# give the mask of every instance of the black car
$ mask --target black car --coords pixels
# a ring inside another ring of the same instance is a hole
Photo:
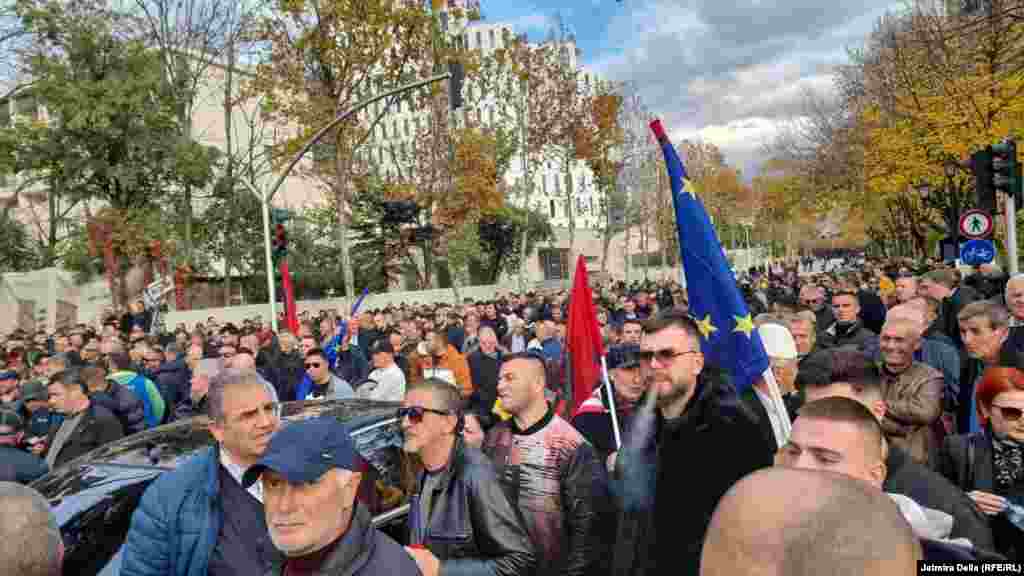
[[[132,515],[144,491],[157,476],[176,467],[198,451],[214,443],[206,417],[197,417],[133,435],[103,447],[70,462],[38,480],[32,485],[49,500],[59,523],[65,545],[64,574],[79,576],[114,576],[119,573],[122,545],[126,538]],[[376,525],[400,542],[405,541],[405,522],[409,507],[407,502],[415,475],[412,465],[401,451],[402,437],[395,411],[398,404],[360,400],[290,402],[282,406],[283,423],[319,416],[337,417],[352,434],[357,449],[372,467],[365,476],[360,498],[371,510]]]

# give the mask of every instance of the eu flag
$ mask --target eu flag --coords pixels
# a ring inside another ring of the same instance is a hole
[[[661,146],[667,164],[676,215],[677,229],[688,293],[690,313],[696,320],[701,334],[701,348],[709,362],[731,372],[736,389],[739,393],[750,387],[769,367],[768,358],[710,219],[702,203],[695,195],[683,164],[658,119],[649,124]]]

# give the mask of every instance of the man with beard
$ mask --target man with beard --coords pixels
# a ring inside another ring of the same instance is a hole
[[[717,502],[733,483],[752,471],[772,465],[773,450],[767,445],[749,412],[739,404],[735,389],[706,365],[700,346],[701,333],[695,320],[687,315],[673,311],[647,322],[640,352],[641,376],[649,390],[648,399],[639,410],[628,445],[646,445],[643,436],[654,430],[656,468],[647,478],[639,471],[641,481],[654,481],[654,496],[649,529],[642,531],[643,536],[634,542],[643,549],[617,551],[616,573],[656,575],[697,574],[703,539]],[[629,450],[624,454],[626,461],[616,467],[635,473],[644,465],[631,460],[644,458]],[[651,401],[657,402],[652,425],[646,424]],[[626,570],[619,570],[624,556],[632,558]]]

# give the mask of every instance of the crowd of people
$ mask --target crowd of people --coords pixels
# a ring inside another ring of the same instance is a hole
[[[151,336],[145,309],[138,305],[100,327],[79,326],[55,334],[14,332],[6,339],[7,371],[0,375],[0,480],[25,483],[96,447],[166,422],[206,414],[216,444],[152,483],[141,500],[125,542],[121,572],[125,576],[215,574],[613,574],[752,574],[769,568],[778,573],[911,573],[918,561],[1023,560],[1024,542],[1024,275],[1009,278],[993,265],[966,272],[938,263],[869,260],[855,267],[808,275],[785,263],[752,270],[740,280],[783,403],[763,376],[748,390],[737,390],[728,372],[705,361],[701,328],[688,312],[687,290],[674,282],[595,287],[596,316],[607,351],[610,387],[595,381],[589,398],[571,397],[566,335],[569,291],[496,295],[492,301],[426,305],[409,303],[350,315],[301,312],[299,330],[275,333],[258,317],[235,326],[212,317],[201,324]],[[373,528],[359,496],[365,469],[343,425],[326,417],[281,426],[280,401],[347,398],[395,401],[415,479],[404,547]]]

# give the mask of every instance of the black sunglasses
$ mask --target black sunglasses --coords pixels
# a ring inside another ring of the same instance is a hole
[[[1004,406],[993,404],[993,407],[999,410],[1004,420],[1011,421],[1018,421],[1024,414],[1024,408]]]
[[[410,407],[403,407],[396,410],[396,416],[400,421],[405,418],[408,417],[412,423],[417,424],[423,420],[425,414],[429,412],[440,415],[451,415],[450,411],[439,410],[418,406],[412,406]]]
[[[695,354],[701,351],[693,350],[682,351],[678,352],[670,348],[656,350],[642,350],[636,353],[641,362],[649,363],[656,357],[661,364],[667,364],[677,357],[689,354]]]
[[[316,368],[320,368],[322,365],[322,363],[314,362],[309,362],[311,363],[307,363],[304,365],[305,369]]]

